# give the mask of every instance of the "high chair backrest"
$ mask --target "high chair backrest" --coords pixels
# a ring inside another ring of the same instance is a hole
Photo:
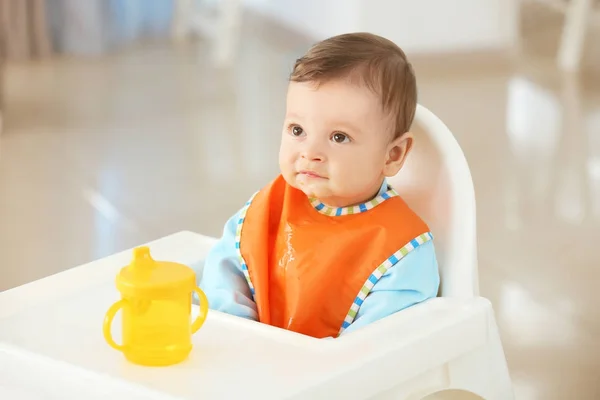
[[[476,232],[476,209],[474,189],[470,171],[462,150],[447,126],[429,110],[418,104],[413,128],[414,138],[413,147],[401,171],[395,176],[389,179],[389,183],[394,187],[411,207],[416,212],[425,220],[434,236],[434,240],[441,276],[441,286],[439,295],[446,297],[470,297],[478,295],[477,247]]]

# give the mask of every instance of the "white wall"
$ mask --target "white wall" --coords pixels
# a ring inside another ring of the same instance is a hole
[[[380,34],[392,40],[408,52],[441,52],[504,47],[510,44],[512,39],[512,28],[510,24],[511,0],[369,0],[364,2],[360,29]]]
[[[315,39],[320,40],[337,34],[356,30],[359,20],[359,13],[361,0],[249,0],[243,0],[245,6],[273,18],[299,32]]]
[[[340,33],[355,31],[368,31],[382,35],[394,41],[409,53],[423,53],[476,50],[490,48],[504,48],[512,45],[516,35],[516,11],[519,0],[325,0],[243,0],[246,6],[271,17],[317,40]]]

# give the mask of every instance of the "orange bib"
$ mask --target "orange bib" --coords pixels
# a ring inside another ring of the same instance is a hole
[[[331,208],[308,198],[304,193],[290,186],[280,176],[255,195],[243,209],[237,232],[237,245],[243,269],[253,294],[261,322],[318,338],[337,336],[352,323],[362,303],[373,286],[386,271],[414,248],[431,239],[428,227],[406,204],[393,189],[364,204],[345,208]]]

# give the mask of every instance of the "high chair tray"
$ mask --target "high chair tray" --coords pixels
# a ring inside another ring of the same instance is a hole
[[[203,328],[193,336],[194,349],[185,362],[169,367],[143,367],[132,364],[105,343],[102,333],[102,323],[106,309],[119,298],[113,282],[118,270],[129,261],[131,253],[127,251],[5,292],[0,293],[0,399],[63,399],[69,391],[69,398],[152,399],[290,399],[373,398],[431,368],[433,352],[437,361],[448,360],[484,344],[487,337],[486,324],[491,308],[486,299],[435,299],[406,310],[339,339],[319,340],[228,315],[211,310]],[[204,257],[213,240],[187,231],[148,244],[155,258],[190,264]],[[113,333],[118,343],[120,324],[117,317],[114,322]],[[441,386],[447,378],[442,375],[438,378]]]
[[[31,353],[21,348],[0,343],[0,399],[20,400],[41,399],[60,399],[71,398],[93,400],[121,398],[131,400],[161,400],[178,399],[167,394],[154,391],[146,387],[81,368],[71,364],[37,354]]]

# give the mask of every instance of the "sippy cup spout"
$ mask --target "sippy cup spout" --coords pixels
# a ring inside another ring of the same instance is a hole
[[[136,260],[145,259],[151,259],[151,257],[149,247],[145,246],[141,246],[134,249],[134,257]]]
[[[145,269],[151,267],[155,262],[150,253],[150,249],[146,246],[142,246],[134,249],[133,259],[131,265],[135,268],[143,268]]]

